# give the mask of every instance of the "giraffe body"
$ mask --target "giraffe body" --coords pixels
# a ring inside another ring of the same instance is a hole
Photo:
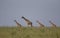
[[[40,22],[37,20],[36,22],[41,26],[39,27],[44,27],[44,25]]]
[[[22,16],[21,18],[25,20],[25,21],[28,26],[28,27],[32,27],[32,22],[24,17]]]
[[[14,22],[16,22],[17,27],[21,27],[23,25],[19,24],[15,19]]]
[[[51,25],[51,27],[56,27],[56,25],[51,21],[49,21]]]

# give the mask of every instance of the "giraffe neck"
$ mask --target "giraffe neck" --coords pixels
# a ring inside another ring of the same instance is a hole
[[[41,26],[45,26],[43,24],[39,23]]]
[[[17,22],[16,20],[16,24],[20,24]]]
[[[18,24],[18,23],[15,19],[16,24]]]

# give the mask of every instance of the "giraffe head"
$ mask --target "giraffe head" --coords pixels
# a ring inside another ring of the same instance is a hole
[[[37,20],[36,22],[38,23],[40,21]]]
[[[27,19],[23,16],[20,18],[25,19]]]
[[[24,16],[20,17],[23,18],[24,18]]]
[[[16,20],[13,21],[16,22]]]
[[[49,21],[51,23],[52,23],[50,19]]]

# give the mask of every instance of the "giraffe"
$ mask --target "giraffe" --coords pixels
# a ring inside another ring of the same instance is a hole
[[[21,27],[23,25],[19,24],[15,19],[14,22],[16,22],[17,27]]]
[[[56,27],[56,25],[51,21],[48,22],[53,26],[50,27]]]
[[[45,27],[42,23],[37,20],[36,22],[41,26],[39,27]]]
[[[24,17],[25,16],[20,17],[25,20],[25,21],[28,26],[28,27],[32,27],[32,22]]]

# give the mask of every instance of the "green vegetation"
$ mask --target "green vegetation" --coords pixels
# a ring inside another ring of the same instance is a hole
[[[0,27],[0,38],[60,38],[60,28],[33,28],[35,27],[30,28],[26,27],[22,28],[12,27]]]

